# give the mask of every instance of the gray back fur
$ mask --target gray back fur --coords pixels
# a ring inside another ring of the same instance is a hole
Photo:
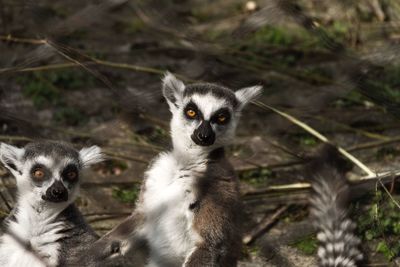
[[[65,231],[66,237],[60,240],[61,247],[60,254],[60,266],[82,266],[82,264],[79,260],[82,254],[86,251],[90,244],[96,241],[99,237],[94,231],[86,222],[84,218],[80,212],[73,203],[64,210],[56,219],[67,224],[67,230]]]

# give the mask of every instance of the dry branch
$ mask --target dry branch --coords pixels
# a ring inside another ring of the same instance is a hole
[[[386,145],[394,143],[400,142],[400,136],[396,136],[387,140],[377,141],[359,144],[352,146],[348,148],[348,151],[356,151],[360,150],[369,149]]]
[[[32,44],[41,45],[46,44],[46,40],[42,39],[38,39],[22,38],[13,37],[12,35],[8,35],[6,36],[0,36],[0,40],[2,41],[11,42],[21,43]]]
[[[67,68],[76,67],[81,67],[90,73],[104,82],[102,77],[97,77],[100,75],[98,73],[94,73],[88,66],[92,64],[105,66],[115,68],[129,70],[139,72],[144,72],[153,74],[162,75],[167,71],[165,70],[131,64],[114,62],[102,60],[89,56],[78,51],[70,47],[62,46],[51,41],[46,39],[17,38],[10,35],[6,36],[0,36],[0,41],[6,41],[20,43],[25,43],[39,45],[46,45],[53,48],[58,54],[69,61],[68,63],[60,63],[41,66],[34,67],[20,68],[4,68],[0,69],[0,73],[15,72],[29,72],[50,70]],[[76,59],[65,53],[66,50],[73,51],[88,60],[88,62],[82,62]],[[186,81],[195,81],[179,74],[174,74],[179,78]]]
[[[5,141],[32,141],[32,139],[27,137],[21,136],[14,136],[4,135],[0,135],[0,140]]]
[[[286,193],[290,191],[295,191],[299,190],[310,189],[311,187],[310,183],[303,182],[305,183],[299,183],[279,185],[274,185],[259,189],[255,190],[248,191],[244,193],[245,196],[252,195],[259,195],[268,193],[273,192],[279,192]],[[361,177],[358,179],[353,181],[353,185],[361,184],[368,181],[372,181],[376,180],[376,182],[380,182],[384,183],[392,181],[392,179],[400,178],[400,170],[395,172],[388,172],[378,173],[373,176],[375,177],[365,176]]]
[[[265,232],[270,226],[276,222],[283,213],[287,210],[289,206],[283,206],[279,208],[278,208],[272,216],[265,216],[263,220],[258,224],[256,228],[255,228],[243,237],[242,241],[245,245],[249,245],[250,244]]]

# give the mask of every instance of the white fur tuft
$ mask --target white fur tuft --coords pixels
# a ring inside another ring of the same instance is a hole
[[[240,103],[240,108],[242,108],[251,101],[255,100],[262,92],[262,86],[251,86],[253,87],[248,87],[240,89],[239,90],[235,92],[235,95],[238,100]]]
[[[101,151],[100,147],[96,146],[90,146],[92,147],[84,148],[83,148],[79,151],[80,159],[84,168],[90,167],[89,166],[100,162],[104,160],[104,155]]]
[[[0,143],[0,160],[5,166],[7,168],[12,172],[17,171],[13,168],[13,164],[18,170],[21,166],[20,162],[25,151],[25,149],[16,147],[14,146],[3,143]]]
[[[185,88],[185,86],[183,82],[175,77],[174,75],[169,72],[167,72],[162,80],[163,84],[162,88],[163,94],[167,101],[170,107],[170,108],[177,107],[182,100],[183,96],[183,92]]]

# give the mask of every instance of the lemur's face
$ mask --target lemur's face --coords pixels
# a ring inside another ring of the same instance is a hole
[[[99,148],[95,146],[78,151],[66,144],[58,142],[35,142],[29,144],[24,148],[18,148],[4,143],[0,144],[0,160],[11,172],[15,177],[17,181],[17,187],[19,195],[24,196],[29,195],[33,201],[40,202],[63,203],[70,203],[74,201],[79,190],[80,178],[81,170],[94,163],[101,161],[102,156]]]
[[[194,84],[186,86],[183,82],[177,79],[171,74],[167,74],[163,81],[163,93],[170,107],[173,117],[171,123],[171,129],[174,145],[182,145],[187,148],[194,147],[201,147],[214,148],[224,146],[230,144],[235,134],[236,127],[240,116],[241,111],[245,105],[259,95],[261,91],[261,87],[259,86],[244,88],[234,92],[229,89],[213,84]]]
[[[196,94],[184,98],[184,101],[181,109],[179,109],[181,116],[178,114],[177,126],[180,126],[181,130],[189,134],[193,143],[199,146],[211,146],[218,142],[218,144],[225,143],[232,138],[236,127],[237,118],[233,107],[230,103],[223,99],[219,99],[211,94],[202,95]]]

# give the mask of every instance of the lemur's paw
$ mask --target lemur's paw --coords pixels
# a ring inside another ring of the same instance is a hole
[[[110,254],[111,256],[116,255],[122,254],[121,253],[121,242],[119,241],[113,241],[112,243],[111,241],[110,250]]]
[[[90,249],[90,253],[93,253],[95,259],[100,261],[102,260],[114,258],[121,256],[123,256],[126,249],[121,240],[111,240],[103,239],[105,240],[100,239],[93,244]]]

